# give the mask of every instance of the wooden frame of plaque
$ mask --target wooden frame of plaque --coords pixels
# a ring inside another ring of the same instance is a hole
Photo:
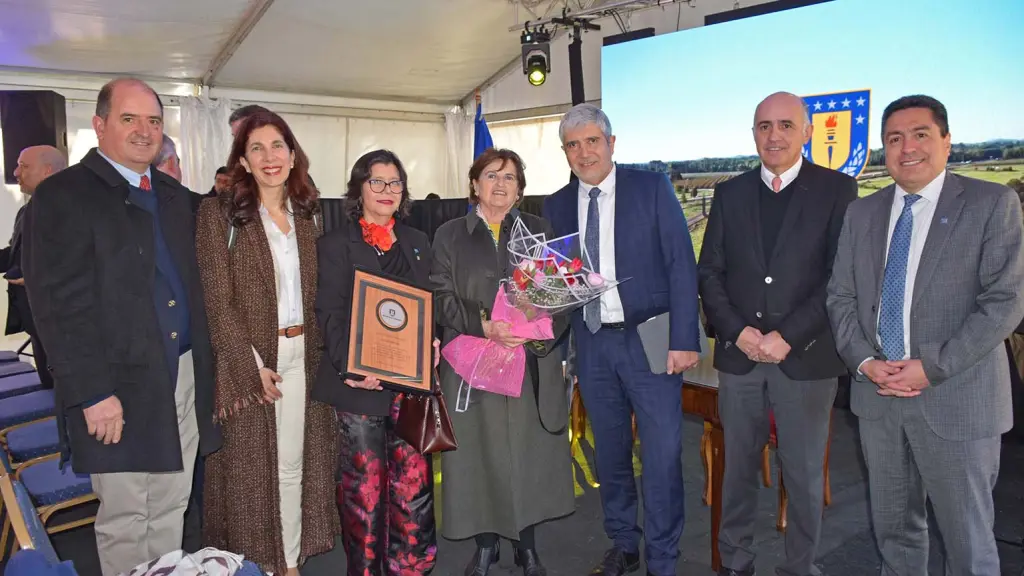
[[[356,380],[371,376],[378,378],[384,387],[404,392],[430,392],[432,388],[432,346],[434,323],[432,311],[433,297],[432,292],[403,280],[373,272],[357,267],[354,272],[350,332],[346,376]]]

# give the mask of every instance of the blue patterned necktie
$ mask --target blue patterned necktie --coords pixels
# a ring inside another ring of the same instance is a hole
[[[919,195],[909,194],[904,197],[905,204],[893,230],[886,262],[882,291],[878,331],[883,353],[888,360],[901,360],[905,357],[904,312],[904,302],[908,260],[913,228],[913,220],[912,205],[920,199]]]
[[[598,206],[598,197],[602,191],[595,186],[589,193],[590,199],[588,207],[585,235],[585,246],[593,272],[600,273],[600,232],[600,224]],[[590,333],[595,333],[601,328],[600,296],[585,305],[584,310],[585,323]]]

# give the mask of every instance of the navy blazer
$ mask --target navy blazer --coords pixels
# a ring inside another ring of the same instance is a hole
[[[698,284],[694,251],[682,208],[666,175],[653,172],[617,167],[614,211],[616,276],[622,283],[617,286],[627,327],[631,328],[659,314],[670,312],[670,349],[677,351],[699,351]],[[553,226],[556,237],[579,232],[578,211],[579,183],[574,181],[546,199],[544,203],[544,216]],[[585,329],[581,309],[573,314],[573,328],[578,331]]]

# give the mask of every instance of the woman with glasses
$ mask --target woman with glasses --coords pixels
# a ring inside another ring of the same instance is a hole
[[[533,527],[542,522],[567,515],[574,511],[574,492],[566,427],[568,416],[567,392],[562,370],[562,351],[556,344],[568,323],[564,316],[554,318],[554,340],[528,342],[511,334],[508,323],[490,320],[490,312],[502,279],[511,277],[508,247],[510,232],[518,217],[532,233],[545,233],[550,240],[554,237],[549,222],[516,209],[526,187],[523,161],[514,151],[490,148],[480,155],[469,170],[470,200],[475,209],[467,215],[444,224],[435,232],[432,279],[437,287],[434,310],[446,344],[461,334],[489,340],[507,348],[526,345],[526,368],[519,398],[466,388],[460,376],[446,363],[442,364],[441,379],[459,448],[442,454],[443,536],[453,540],[474,538],[478,548],[463,572],[467,576],[485,576],[499,558],[499,538],[512,540],[513,558],[525,576],[543,576],[547,573],[537,553]]]
[[[394,433],[401,395],[382,388],[376,377],[355,380],[344,377],[349,341],[354,269],[357,265],[373,273],[400,278],[425,288],[430,288],[431,252],[426,235],[396,219],[408,213],[410,202],[406,173],[399,159],[389,150],[375,150],[358,159],[352,169],[345,198],[346,218],[318,241],[318,252],[320,261],[316,313],[325,341],[325,355],[312,391],[313,398],[332,405],[336,411],[340,434],[337,461],[338,502],[349,576],[427,574],[435,565],[436,545],[431,466],[429,460]]]

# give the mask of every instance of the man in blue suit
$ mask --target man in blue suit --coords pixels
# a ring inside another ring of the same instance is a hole
[[[696,260],[684,215],[668,178],[663,174],[617,167],[612,162],[615,140],[608,117],[596,106],[581,104],[568,111],[558,128],[568,163],[578,179],[545,200],[544,213],[559,237],[578,232],[594,268],[605,278],[624,282],[573,314],[572,325],[577,347],[577,376],[594,434],[598,477],[607,533],[614,545],[590,574],[618,576],[639,569],[639,543],[645,531],[647,573],[656,576],[674,575],[684,518],[681,452],[682,411],[681,402],[682,372],[698,364],[699,343]],[[638,324],[669,311],[669,348],[666,374],[653,374],[637,331]],[[631,415],[635,413],[640,438],[643,467],[644,531],[637,526],[638,498],[633,472]]]

